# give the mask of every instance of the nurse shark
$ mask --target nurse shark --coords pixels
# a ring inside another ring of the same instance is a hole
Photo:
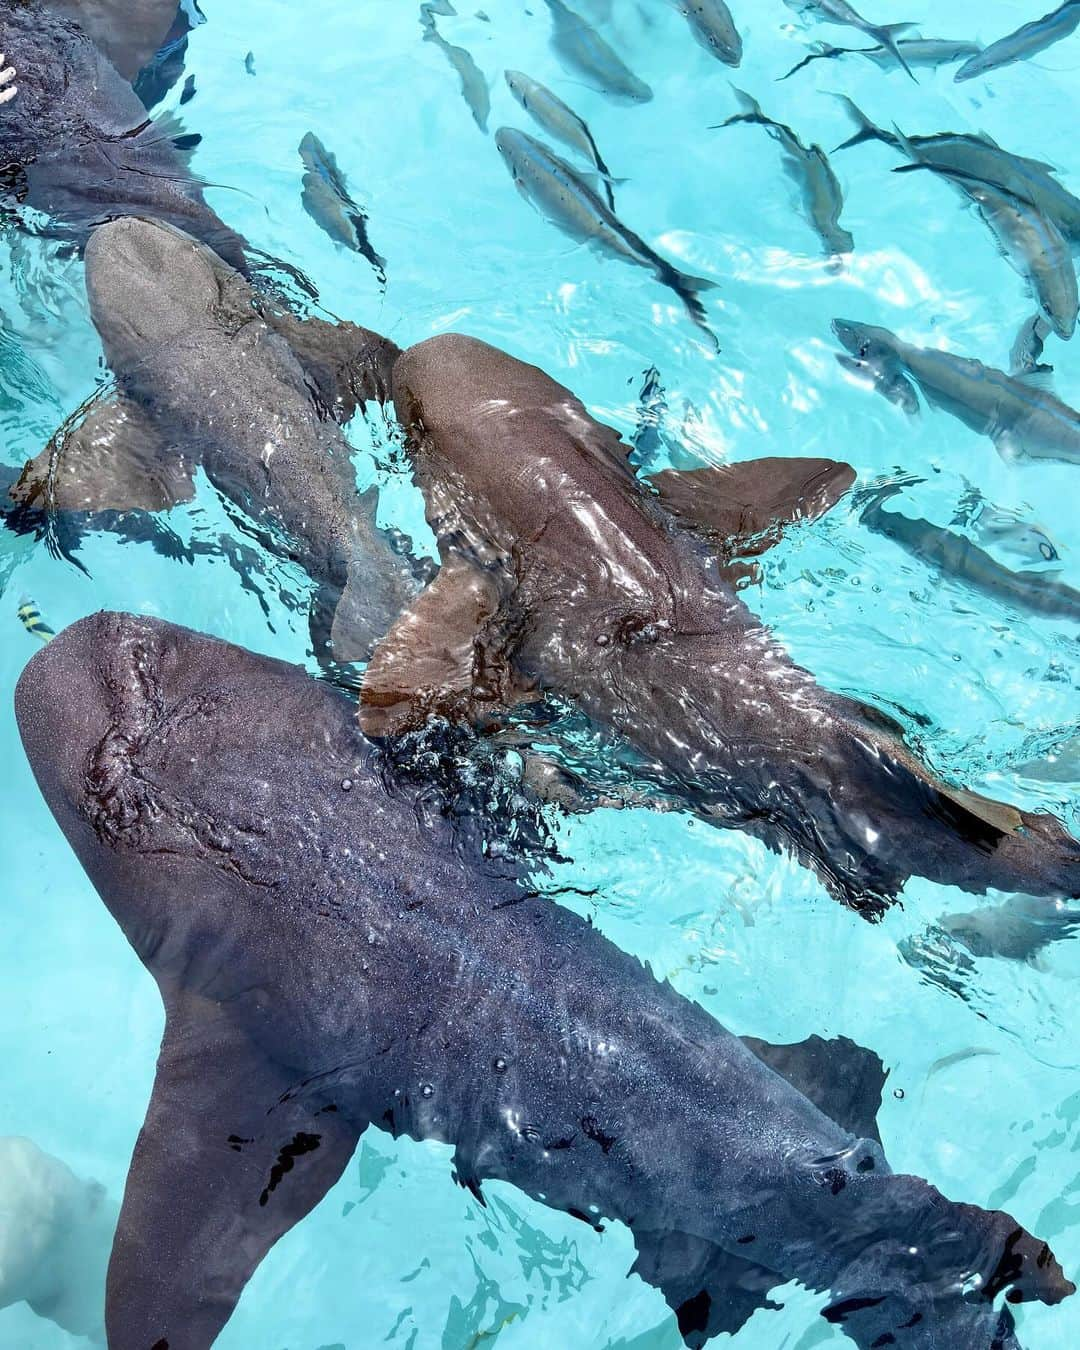
[[[741,828],[813,866],[836,897],[869,915],[878,914],[913,874],[982,894],[988,888],[1056,899],[1080,895],[1080,847],[1050,815],[1024,812],[949,785],[922,767],[884,714],[825,689],[793,662],[735,591],[746,557],[767,548],[787,524],[820,515],[855,479],[850,467],[830,460],[777,458],[640,479],[627,461],[631,449],[545,373],[474,339],[448,334],[402,352],[374,334],[252,314],[252,289],[204,248],[159,224],[124,219],[100,230],[86,251],[91,308],[124,397],[115,409],[93,412],[80,440],[49,452],[25,473],[16,495],[48,490],[52,506],[76,510],[89,483],[100,505],[155,507],[191,493],[191,467],[200,462],[218,487],[264,528],[269,544],[304,565],[319,589],[313,622],[317,655],[339,663],[372,658],[362,681],[361,724],[370,736],[389,737],[423,726],[432,715],[490,727],[543,694],[564,698],[630,747],[662,790],[717,825]],[[442,570],[421,595],[421,571],[374,527],[374,501],[357,499],[345,440],[321,409],[346,379],[353,399],[394,399],[440,551]],[[339,357],[313,401],[304,347],[314,342]]]
[[[119,6],[114,0],[22,4],[0,0],[0,32],[7,61],[18,72],[18,94],[0,118],[0,207],[19,217],[34,231],[82,247],[94,226],[121,215],[147,215],[177,225],[207,244],[233,265],[245,270],[247,243],[214,213],[173,140],[177,127],[152,121],[130,82],[168,34],[178,6],[165,0]]]
[[[918,762],[889,718],[860,702],[825,689],[793,661],[737,594],[738,558],[762,552],[789,523],[819,515],[838,499],[855,479],[848,465],[820,459],[775,458],[639,478],[629,463],[630,449],[615,431],[595,421],[574,395],[538,369],[472,338],[448,334],[411,347],[392,366],[392,390],[442,560],[440,573],[377,649],[364,677],[360,721],[371,736],[392,736],[434,714],[497,723],[514,706],[546,692],[571,700],[595,723],[621,736],[670,791],[716,825],[741,828],[813,866],[834,895],[868,914],[878,913],[912,874],[981,894],[989,887],[1037,896],[1080,896],[1080,846],[1051,815],[1025,812],[949,785]]]
[[[385,399],[396,346],[355,325],[300,318],[266,298],[208,247],[163,223],[124,217],[97,229],[86,247],[86,278],[91,312],[117,387],[91,401],[9,487],[8,524],[43,531],[58,515],[87,527],[129,528],[132,512],[161,512],[192,498],[198,468],[251,521],[272,553],[301,565],[315,584],[311,631],[318,656],[360,660],[417,593],[423,574],[403,554],[403,542],[376,525],[377,492],[359,493],[347,443],[339,426],[367,401]]]
[[[429,793],[395,783],[357,727],[351,701],[297,669],[154,619],[100,613],[61,633],[28,664],[15,693],[17,723],[41,792],[104,902],[159,986],[167,1020],[148,1112],[132,1157],[108,1274],[106,1320],[110,1350],[206,1350],[217,1338],[261,1259],[337,1182],[366,1129],[453,1145],[455,1177],[483,1203],[483,1184],[497,1179],[596,1228],[606,1217],[629,1225],[639,1254],[633,1271],[664,1292],[688,1346],[740,1328],[789,1279],[830,1295],[823,1315],[862,1350],[1019,1350],[1012,1315],[995,1300],[1059,1302],[1075,1290],[1048,1248],[1008,1215],[949,1201],[923,1179],[891,1172],[873,1123],[885,1075],[879,1059],[845,1038],[779,1047],[737,1037],[603,937],[592,924],[500,873],[440,816],[424,819]]]

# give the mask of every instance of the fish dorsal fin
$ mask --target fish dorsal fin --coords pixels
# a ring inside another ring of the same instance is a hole
[[[209,1346],[230,1316],[249,1278],[275,1242],[311,1211],[338,1180],[353,1153],[365,1122],[352,1122],[339,1111],[328,1086],[317,1096],[293,1092],[297,1082],[231,1023],[220,1004],[186,993],[169,1011],[151,1099],[130,1167],[107,1279],[106,1319],[109,1342],[121,1346]]]
[[[123,396],[95,397],[80,408],[55,435],[47,448],[27,464],[10,494],[21,508],[50,512],[163,511],[194,497],[193,461],[167,439],[140,406]]]
[[[759,1308],[778,1309],[783,1306],[770,1300],[768,1292],[784,1282],[783,1277],[744,1258],[733,1256],[699,1236],[676,1231],[661,1232],[634,1231],[634,1240],[639,1254],[630,1272],[660,1291],[675,1313],[679,1330],[686,1345],[696,1350],[721,1333],[735,1335]]]
[[[667,509],[686,527],[722,545],[727,557],[761,553],[777,541],[784,526],[799,521],[816,519],[834,505],[856,480],[854,470],[845,463],[825,459],[769,457],[735,464],[684,471],[668,469],[647,479]]]
[[[877,1119],[887,1072],[879,1056],[843,1036],[829,1040],[813,1035],[802,1042],[788,1045],[774,1045],[757,1038],[743,1036],[742,1041],[761,1061],[786,1080],[839,1126],[861,1139],[870,1138],[880,1142]]]
[[[519,700],[509,662],[511,640],[500,617],[505,588],[496,574],[453,556],[444,563],[438,575],[397,622],[375,651],[362,682],[359,723],[367,736],[391,736],[421,726],[431,716],[444,716],[459,720],[479,720]]]

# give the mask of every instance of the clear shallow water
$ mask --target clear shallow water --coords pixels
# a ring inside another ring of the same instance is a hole
[[[547,82],[585,116],[616,176],[620,217],[687,270],[717,279],[708,310],[724,351],[712,356],[674,298],[648,275],[575,248],[518,197],[491,138],[477,130],[443,53],[422,41],[415,5],[399,0],[328,0],[321,7],[210,0],[187,57],[199,91],[182,116],[204,139],[194,158],[216,210],[260,247],[305,269],[330,309],[409,343],[455,327],[542,365],[621,430],[632,431],[642,371],[660,369],[682,463],[823,453],[849,459],[864,481],[901,471],[927,479],[904,507],[945,524],[968,486],[1042,524],[1062,551],[1065,581],[1080,587],[1075,467],[1005,465],[987,440],[930,411],[915,424],[840,371],[828,326],[835,315],[885,324],[905,337],[1005,366],[1016,330],[1033,308],[980,221],[933,175],[890,175],[898,156],[876,144],[835,156],[857,252],[844,273],[828,272],[771,143],[757,127],[704,130],[736,110],[727,77],[665,3],[619,1],[608,37],[656,92],[648,106],[617,107],[564,75],[550,49],[545,5],[492,0],[487,16],[439,20],[447,40],[470,49],[493,85],[491,125],[531,126],[501,82],[507,66]],[[916,880],[882,926],[870,927],[829,900],[809,874],[738,834],[713,831],[680,815],[604,812],[563,825],[557,884],[597,891],[586,906],[602,929],[732,1028],[776,1040],[845,1033],[878,1051],[891,1069],[880,1126],[892,1167],[925,1175],[952,1198],[1005,1207],[1052,1245],[1070,1275],[1080,1268],[1076,943],[1058,944],[1031,965],[950,955],[917,969],[901,953],[944,913],[975,908],[974,899]],[[681,1343],[661,1295],[625,1275],[634,1257],[629,1234],[614,1224],[600,1237],[496,1184],[488,1212],[450,1184],[450,1150],[371,1135],[326,1203],[271,1253],[218,1344],[229,1350],[498,1345],[673,1350]],[[914,739],[937,769],[1022,805],[1050,807],[1079,829],[1077,783],[1041,783],[1014,770],[1078,722],[1076,633],[1063,623],[1020,616],[942,580],[841,508],[772,551],[751,602],[822,681],[922,719]],[[119,1196],[150,1086],[162,1019],[156,992],[79,869],[35,791],[9,710],[0,717],[5,942],[0,955],[0,1134],[24,1133]],[[920,86],[849,57],[774,83],[817,37],[853,47],[840,28],[803,29],[780,0],[746,0],[735,6],[747,52],[735,81],[805,137],[830,147],[850,134],[846,116],[825,90],[847,91],[878,122],[913,132],[985,129],[1010,150],[1055,161],[1072,190],[1080,190],[1075,123],[1080,38],[977,83],[954,86],[950,71],[920,73]],[[102,536],[82,551],[89,577],[24,541],[0,536],[0,708],[35,646],[14,617],[21,595],[32,595],[55,628],[104,606],[150,612],[298,662],[308,661],[303,579],[263,556],[254,594],[216,557],[184,565]],[[102,378],[100,348],[86,313],[81,266],[36,243],[11,238],[3,255],[0,415],[5,460],[22,463]],[[326,141],[370,212],[372,241],[388,262],[385,298],[364,260],[335,248],[301,210],[298,143],[308,129]],[[866,3],[873,19],[920,19],[925,36],[992,38],[1034,15],[1030,4],[975,5],[890,7]],[[759,1313],[737,1339],[746,1350],[804,1349],[842,1338],[815,1315],[823,1300],[791,1288],[781,1313]],[[1019,1310],[1027,1350],[1064,1350],[1080,1341],[1080,1298],[1053,1309]],[[182,538],[244,541],[205,482],[195,503],[169,517]],[[71,1339],[20,1307],[0,1313],[0,1345],[55,1350]],[[393,478],[383,506],[388,519],[423,538],[419,496]],[[1059,394],[1080,405],[1080,350],[1049,342]],[[360,421],[352,429],[360,480],[387,479],[377,437]]]

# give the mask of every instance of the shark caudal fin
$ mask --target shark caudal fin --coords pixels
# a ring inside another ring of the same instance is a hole
[[[249,1278],[273,1244],[313,1208],[342,1175],[364,1126],[339,1114],[332,1096],[293,1092],[297,1084],[240,1031],[232,1027],[219,1004],[187,995],[169,1010],[150,1106],[132,1158],[109,1268],[106,1304],[107,1339],[112,1350],[207,1350],[229,1318]]]

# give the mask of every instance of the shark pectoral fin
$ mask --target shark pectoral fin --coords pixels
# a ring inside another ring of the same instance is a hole
[[[633,1232],[639,1255],[630,1271],[661,1292],[676,1315],[679,1331],[687,1345],[696,1349],[723,1332],[734,1336],[759,1308],[780,1309],[768,1296],[773,1288],[785,1282],[784,1277],[743,1258],[733,1256],[703,1238],[680,1232]],[[752,1251],[752,1234],[748,1234],[747,1248]]]
[[[753,1037],[743,1036],[743,1043],[765,1064],[813,1102],[815,1106],[836,1123],[861,1139],[871,1138],[880,1142],[877,1122],[887,1071],[877,1054],[844,1037],[827,1040],[814,1036],[792,1045],[774,1045]]]
[[[519,699],[509,664],[508,638],[496,621],[504,598],[502,585],[494,575],[458,558],[445,561],[437,577],[405,612],[375,652],[364,676],[358,720],[367,736],[391,736],[420,726],[431,716],[444,716],[459,720],[476,720]]]
[[[832,507],[854,483],[856,473],[848,464],[827,459],[770,457],[735,464],[687,471],[666,470],[647,479],[669,511],[687,528],[717,541],[727,557],[759,554],[777,541],[784,524],[815,519]]]
[[[165,438],[139,406],[122,397],[106,400],[96,398],[84,406],[56,433],[48,447],[26,465],[8,495],[22,508],[45,511],[90,512],[139,510],[153,512],[164,511],[195,496],[191,463]]]
[[[332,1096],[289,1096],[296,1081],[222,1017],[218,1006],[193,999],[170,1011],[148,1112],[133,1155],[109,1267],[106,1303],[108,1344],[128,1350],[207,1350],[230,1316],[250,1276],[276,1241],[317,1205],[342,1174],[362,1131],[337,1110]]]

